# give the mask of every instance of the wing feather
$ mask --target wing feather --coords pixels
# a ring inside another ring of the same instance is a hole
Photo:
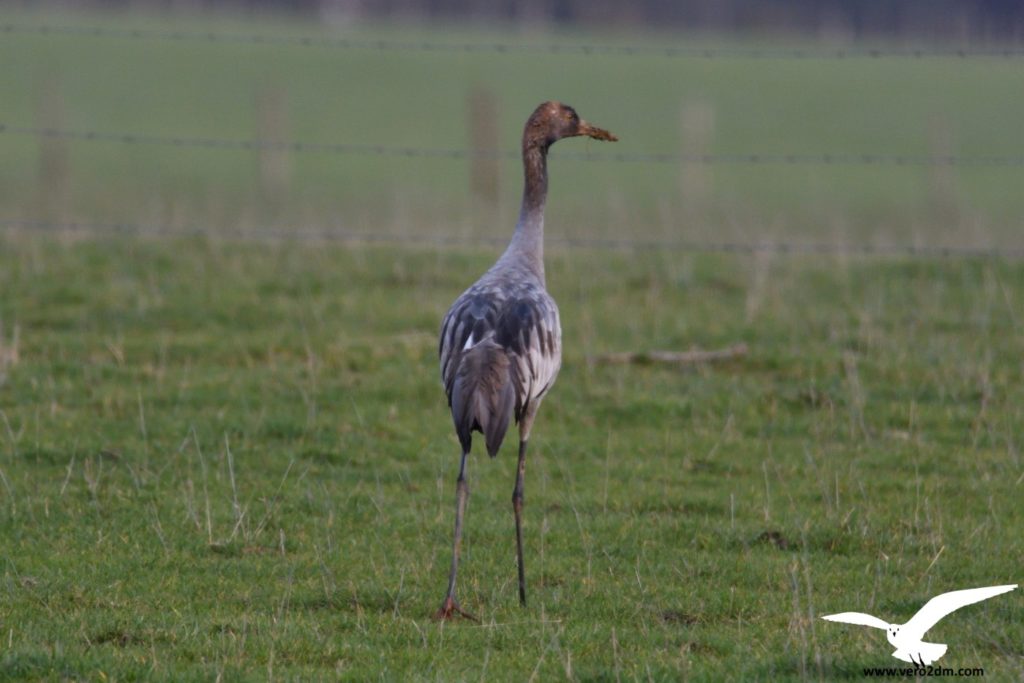
[[[507,303],[503,310],[496,333],[496,341],[504,346],[514,360],[513,369],[513,378],[516,388],[516,419],[521,419],[526,412],[533,409],[554,382],[561,365],[561,332],[556,303],[543,289],[533,288],[521,292]]]
[[[857,612],[846,612],[823,616],[821,619],[842,623],[867,626],[884,630],[888,629],[889,623],[871,615]]]
[[[1018,587],[1014,584],[961,590],[944,593],[934,597],[930,600],[902,627],[901,632],[917,640],[922,639],[926,632],[947,615],[965,606],[979,602],[1013,590]]]
[[[495,323],[497,321],[503,300],[499,293],[487,291],[477,287],[472,287],[456,300],[443,319],[440,337],[439,355],[441,375],[450,407],[455,379],[464,353],[469,350],[467,343],[472,339],[470,347],[492,337]]]

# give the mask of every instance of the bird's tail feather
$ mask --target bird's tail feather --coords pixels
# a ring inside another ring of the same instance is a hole
[[[469,452],[471,444],[471,433],[475,429],[483,433],[489,455],[493,457],[497,454],[508,427],[514,404],[514,391],[510,376],[510,361],[503,348],[488,338],[478,343],[462,355],[453,385],[451,409],[456,431],[464,451]]]

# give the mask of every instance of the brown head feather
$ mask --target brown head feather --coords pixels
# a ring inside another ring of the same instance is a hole
[[[544,151],[553,143],[566,137],[585,136],[604,141],[616,141],[617,137],[608,131],[592,125],[580,118],[572,107],[556,101],[547,101],[537,107],[527,121],[523,135],[523,150],[540,149]]]

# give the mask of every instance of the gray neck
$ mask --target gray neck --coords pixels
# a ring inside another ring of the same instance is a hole
[[[525,266],[537,276],[542,284],[545,282],[543,255],[544,229],[544,215],[547,193],[547,166],[546,162],[547,146],[524,146],[523,155],[525,182],[520,214],[513,236],[507,249],[499,260],[498,264]]]

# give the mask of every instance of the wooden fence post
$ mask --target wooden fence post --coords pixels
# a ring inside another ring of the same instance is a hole
[[[949,122],[946,118],[934,114],[928,121],[928,133],[929,153],[935,160],[929,168],[929,190],[933,210],[945,218],[956,218],[959,214],[959,205],[954,168],[950,160],[953,155],[953,137]]]
[[[289,126],[287,102],[287,91],[282,87],[269,87],[261,90],[257,98],[257,138],[266,144],[259,149],[259,164],[260,186],[263,198],[276,208],[280,208],[286,199],[289,191],[291,168],[290,150],[283,144],[289,141]]]
[[[65,120],[65,106],[61,84],[61,80],[58,75],[51,74],[39,79],[39,88],[36,94],[35,125],[44,133],[37,137],[38,144],[37,196],[41,211],[41,215],[50,220],[61,220],[66,217],[70,195],[70,157],[67,139],[46,132],[55,132],[63,129]]]
[[[693,204],[705,201],[711,193],[713,178],[711,165],[700,161],[700,157],[711,154],[713,146],[715,123],[715,111],[713,105],[703,100],[682,102],[680,113],[681,152],[684,157],[680,171],[680,190],[682,197],[687,204]]]
[[[500,159],[498,153],[498,109],[494,92],[482,86],[475,86],[468,92],[466,102],[470,136],[470,150],[485,151],[484,155],[470,152],[469,163],[470,188],[472,195],[492,207],[497,205],[499,197],[500,179]]]

